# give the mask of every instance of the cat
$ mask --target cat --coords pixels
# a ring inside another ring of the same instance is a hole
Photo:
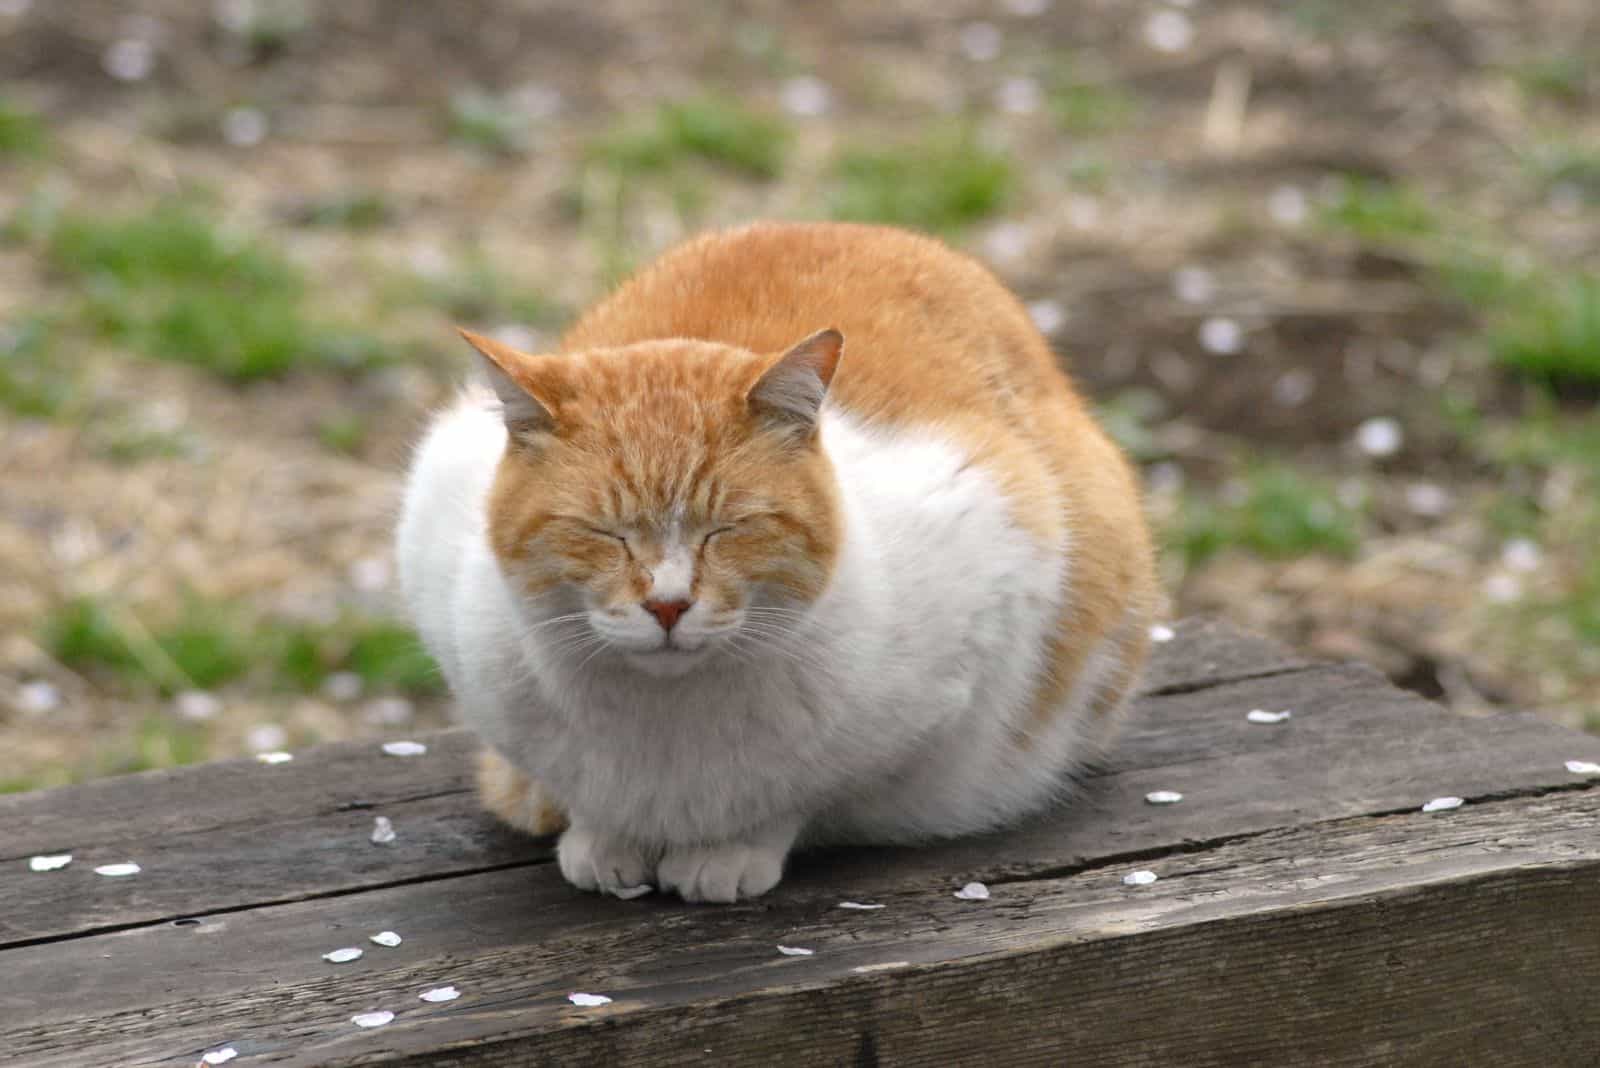
[[[735,902],[771,890],[796,844],[917,842],[995,829],[1061,799],[1074,771],[1106,748],[1146,655],[1157,589],[1137,481],[1119,450],[1096,424],[1024,308],[985,267],[930,237],[868,224],[761,224],[696,238],[668,252],[578,319],[554,353],[526,354],[464,330],[487,377],[436,418],[413,458],[396,539],[402,586],[423,641],[440,664],[463,720],[487,743],[479,768],[482,802],[503,821],[534,834],[557,833],[560,872],[578,888],[630,897],[653,887],[690,901]]]

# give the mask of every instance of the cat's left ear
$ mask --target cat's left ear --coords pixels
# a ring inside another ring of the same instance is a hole
[[[843,336],[838,330],[829,328],[818,332],[797,343],[766,369],[747,395],[751,409],[759,417],[788,430],[801,432],[808,437],[815,429],[822,405],[842,354]]]
[[[526,438],[536,433],[552,431],[554,427],[553,396],[541,396],[529,366],[537,359],[490,338],[459,327],[458,332],[482,356],[485,375],[501,401],[507,428],[514,438]]]

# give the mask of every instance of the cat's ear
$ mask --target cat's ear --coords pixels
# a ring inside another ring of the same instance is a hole
[[[553,430],[555,421],[549,398],[541,398],[530,366],[535,359],[491,338],[458,327],[459,334],[482,356],[483,374],[500,399],[507,428],[514,438]]]
[[[815,429],[822,405],[842,353],[843,337],[837,329],[823,329],[797,343],[766,369],[747,395],[749,405],[758,418],[789,431],[797,431],[809,437]]]

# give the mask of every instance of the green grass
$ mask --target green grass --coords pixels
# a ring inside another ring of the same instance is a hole
[[[1442,284],[1483,318],[1487,348],[1498,365],[1530,379],[1555,384],[1600,385],[1600,274],[1580,271],[1562,272],[1545,268],[1516,269],[1499,259],[1463,257],[1447,262],[1440,270]]]
[[[1137,111],[1135,98],[1117,86],[1079,78],[1062,76],[1058,78],[1047,94],[1049,110],[1059,128],[1070,134],[1087,135],[1107,133],[1126,126],[1135,116]]]
[[[1321,218],[1325,225],[1345,230],[1368,240],[1389,240],[1429,236],[1435,232],[1438,224],[1435,215],[1417,191],[1404,186],[1357,176],[1345,176],[1339,182],[1332,202],[1322,209]]]
[[[1341,557],[1352,557],[1360,546],[1363,530],[1363,514],[1339,501],[1331,485],[1280,463],[1259,465],[1246,472],[1238,499],[1229,500],[1220,495],[1187,494],[1183,508],[1168,536],[1170,542],[1191,568],[1226,549],[1240,549],[1271,559],[1285,559],[1320,553]]]
[[[0,328],[0,407],[18,416],[51,419],[66,410],[75,398],[75,383],[69,371],[60,360],[52,358],[51,327],[44,319],[34,317],[25,318]]]
[[[1550,143],[1529,153],[1528,162],[1535,175],[1548,188],[1566,186],[1575,190],[1586,201],[1592,204],[1600,203],[1600,148],[1567,143]]]
[[[355,369],[383,359],[383,346],[369,335],[314,320],[307,311],[307,283],[289,262],[259,241],[228,236],[192,207],[168,203],[144,214],[111,217],[64,213],[43,234],[44,251],[55,269],[81,285],[83,320],[102,336],[154,357],[201,366],[229,380],[243,382],[307,368]]]
[[[468,89],[452,94],[446,121],[447,133],[452,141],[490,156],[511,157],[525,153],[531,145],[531,128],[527,114],[505,99],[478,89]]]
[[[176,612],[148,624],[125,606],[81,597],[62,605],[41,624],[41,643],[64,664],[128,691],[170,694],[192,688],[210,690],[248,679],[279,690],[313,693],[330,673],[350,670],[361,677],[369,691],[425,696],[443,693],[442,676],[409,628],[393,620],[352,615],[321,626],[250,617],[232,606],[191,598]]]
[[[982,146],[971,130],[951,130],[928,135],[914,142],[892,147],[848,149],[835,162],[831,213],[835,218],[889,223],[948,234],[1001,210],[1017,183],[1012,160]]]
[[[626,177],[666,174],[685,162],[699,160],[759,179],[773,179],[781,173],[784,156],[792,133],[784,121],[725,97],[709,95],[661,104],[651,116],[630,118],[591,147],[590,158],[606,165]]]
[[[513,323],[547,329],[559,324],[568,314],[566,309],[540,293],[522,286],[479,254],[465,257],[458,268],[437,276],[405,275],[398,277],[386,287],[385,298],[390,304],[424,303],[438,308],[453,320],[462,323]]]
[[[32,112],[4,98],[0,98],[0,162],[9,159],[34,158],[44,155],[48,144],[48,135],[44,123]]]
[[[1589,69],[1592,61],[1579,54],[1554,54],[1527,59],[1512,66],[1508,72],[1520,91],[1528,97],[1553,101],[1568,105],[1583,103],[1586,95]]]
[[[369,190],[353,190],[317,199],[304,205],[296,214],[296,220],[301,226],[339,228],[355,231],[366,231],[386,226],[394,221],[395,213],[392,207],[380,193]]]

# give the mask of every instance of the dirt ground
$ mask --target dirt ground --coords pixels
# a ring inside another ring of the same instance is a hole
[[[1533,383],[1495,363],[1488,312],[1442,281],[1453,240],[1560,274],[1600,269],[1600,155],[1600,23],[1591,0],[1425,0],[1421,3],[1038,0],[796,4],[627,0],[530,2],[0,0],[0,96],[43,124],[47,148],[0,159],[0,320],[14,352],[25,320],[52,321],[47,360],[81,398],[64,417],[0,410],[0,783],[19,789],[91,775],[442,723],[437,692],[345,683],[293,687],[249,675],[194,692],[64,656],[44,624],[80,598],[110,606],[135,662],[166,655],[140,639],[194,598],[258,616],[319,623],[394,612],[389,533],[399,470],[424,416],[469,364],[450,327],[460,319],[535,347],[624,270],[694,230],[762,217],[813,218],[831,212],[841,151],[900,143],[959,124],[1012,168],[1004,202],[946,232],[1013,284],[1145,467],[1153,516],[1169,534],[1165,568],[1175,614],[1213,612],[1321,655],[1369,659],[1400,682],[1474,715],[1516,708],[1600,730],[1600,572],[1592,566],[1594,458],[1557,448],[1529,457],[1504,444],[1593,418],[1593,386]],[[381,338],[393,356],[359,372],[305,367],[249,383],[144,354],[82,323],[83,285],[21,221],[46,212],[138,213],[172,201],[203,203],[221,230],[270,244],[309,280],[308,306]],[[768,176],[701,158],[636,177],[595,146],[668,102],[712,93],[770,117],[789,133],[780,168]],[[1265,462],[1287,471],[1298,496],[1355,514],[1356,545],[1263,549],[1246,500]],[[107,448],[110,424],[139,427],[181,448]],[[359,196],[372,220],[317,226]],[[1356,201],[1368,189],[1402,190],[1406,203]],[[1186,543],[1202,515],[1236,515]],[[1407,222],[1412,202],[1435,217],[1427,229]],[[1559,148],[1577,170],[1538,164]]]

